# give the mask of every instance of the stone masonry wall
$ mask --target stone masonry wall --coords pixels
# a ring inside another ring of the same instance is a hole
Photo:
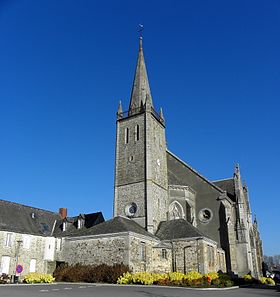
[[[147,183],[147,228],[150,233],[155,233],[161,220],[164,221],[167,219],[168,200],[168,186],[167,163],[166,148],[165,129],[154,117],[151,113],[146,113],[146,161],[147,171],[146,175]]]
[[[122,236],[107,236],[93,237],[65,238],[63,250],[61,255],[61,259],[70,264],[74,264],[78,263],[85,264],[97,265],[102,264],[112,265],[118,263],[128,264],[128,238],[127,234]]]
[[[222,249],[217,248],[217,245],[212,242],[201,239],[193,240],[178,240],[173,242],[173,249],[174,269],[179,272],[186,273],[190,271],[197,271],[201,273],[216,272],[220,270],[224,272],[226,271],[225,254]]]
[[[171,271],[172,265],[171,251],[167,249],[167,258],[162,258],[162,249],[156,247],[159,242],[146,237],[131,236],[129,244],[130,246],[130,250],[129,259],[130,267],[133,272],[145,272],[143,271],[162,273]],[[144,247],[144,258],[142,255]]]
[[[137,207],[137,211],[134,218],[138,222],[139,218],[143,218],[142,224],[141,224],[144,228],[145,226],[145,187],[144,182],[140,182],[134,184],[126,185],[118,187],[118,189],[115,194],[115,212],[117,215],[126,216],[125,210],[126,206],[132,203],[132,202],[136,203]]]
[[[45,245],[46,239],[45,237],[30,235],[15,233],[10,232],[0,231],[0,262],[3,256],[10,256],[9,274],[15,274],[15,270],[17,263],[23,266],[22,277],[30,272],[30,263],[31,259],[36,260],[36,272],[43,273],[47,273],[48,261],[44,260],[45,256]],[[11,247],[6,246],[7,233],[11,233],[12,235]],[[30,244],[26,246],[26,240],[30,240]],[[0,273],[2,273],[2,266],[0,269]]]
[[[167,250],[167,258],[162,258],[162,249],[155,246],[160,242],[149,237],[137,235],[133,233],[123,233],[123,234],[107,236],[85,237],[64,239],[64,244],[61,253],[57,259],[72,264],[78,263],[96,265],[103,264],[112,265],[116,263],[123,263],[129,266],[133,272],[142,272],[146,271],[153,272],[167,272],[171,271],[171,251]]]
[[[199,261],[201,254],[200,242],[196,240],[179,240],[173,242],[173,254],[174,266],[174,270],[179,272],[186,273],[190,271],[200,271]]]

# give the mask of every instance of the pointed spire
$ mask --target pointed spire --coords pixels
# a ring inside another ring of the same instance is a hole
[[[131,96],[129,108],[130,112],[133,112],[133,110],[138,111],[136,110],[141,108],[141,101],[145,106],[147,96],[147,94],[151,101],[150,103],[153,108],[153,106],[152,99],[149,84],[144,58],[142,42],[142,37],[140,37],[139,40],[139,49],[136,69],[134,79]]]
[[[123,116],[123,112],[121,100],[119,102],[117,114],[117,119],[121,119]]]

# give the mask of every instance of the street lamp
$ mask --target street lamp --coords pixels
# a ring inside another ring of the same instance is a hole
[[[21,240],[17,240],[17,244],[15,252],[15,264],[14,277],[13,281],[16,282],[17,278],[16,277],[16,270],[18,263],[19,255],[20,245],[24,242]]]

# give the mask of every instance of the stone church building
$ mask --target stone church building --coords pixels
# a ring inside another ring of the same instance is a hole
[[[262,245],[256,219],[253,221],[249,200],[248,187],[242,182],[239,165],[235,165],[233,177],[217,181],[210,181],[166,148],[165,121],[162,110],[157,112],[154,107],[143,54],[142,38],[140,38],[137,63],[128,112],[123,110],[120,102],[117,114],[117,125],[114,200],[114,218],[105,222],[102,213],[81,214],[75,217],[67,217],[67,210],[63,208],[57,213],[47,211],[6,201],[0,199],[0,258],[1,262],[0,273],[15,274],[15,266],[20,263],[24,268],[23,274],[34,271],[43,272],[52,272],[56,266],[62,263],[106,264],[125,263],[134,271],[145,271],[162,272],[175,271],[186,272],[195,270],[204,273],[215,271],[229,272],[240,276],[249,273],[256,277],[261,276],[262,252]]]

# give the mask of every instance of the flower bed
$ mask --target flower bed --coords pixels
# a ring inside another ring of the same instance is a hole
[[[152,285],[171,286],[194,287],[230,287],[234,285],[234,282],[230,280],[230,277],[226,275],[213,272],[206,274],[202,275],[195,271],[185,274],[178,272],[174,272],[163,274],[150,273],[146,272],[132,273],[127,272],[118,278],[117,284],[135,284]]]
[[[50,274],[31,273],[30,273],[26,275],[23,281],[24,282],[29,284],[36,283],[50,283],[54,282],[55,278]]]

